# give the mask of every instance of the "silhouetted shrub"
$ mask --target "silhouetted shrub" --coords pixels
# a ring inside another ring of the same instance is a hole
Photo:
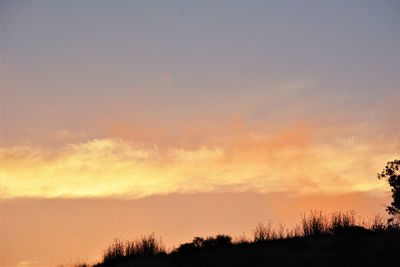
[[[321,211],[311,211],[309,215],[304,214],[301,219],[301,223],[303,232],[303,235],[307,237],[310,236],[317,236],[326,234],[330,230],[329,228],[328,221],[327,217],[324,216]]]
[[[386,226],[386,229],[384,229],[388,232],[400,232],[400,222],[398,221],[389,220]]]
[[[228,247],[233,245],[232,241],[232,237],[231,237],[227,235],[218,235],[214,237],[201,238],[203,237],[195,237],[191,243],[185,243],[179,246],[174,252],[179,254],[184,253],[190,253],[196,250],[201,249],[210,249]]]
[[[351,228],[356,225],[355,215],[355,211],[349,211],[347,212],[341,212],[333,213],[331,216],[329,224],[329,225],[326,226],[330,229],[326,229],[330,232],[334,234],[339,232],[343,232],[345,228],[346,229]]]
[[[218,235],[214,237],[209,237],[204,240],[203,239],[202,247],[205,248],[217,248],[231,246],[232,244],[232,239],[230,236],[226,235]]]
[[[235,244],[247,244],[252,241],[248,240],[244,233],[243,234],[235,238],[236,239],[232,242]]]
[[[370,227],[372,231],[377,232],[382,232],[387,230],[387,225],[384,218],[379,214],[378,213],[373,219],[371,227]]]
[[[103,255],[103,259],[102,263],[107,265],[108,264],[112,264],[119,261],[124,258],[141,257],[151,257],[166,253],[161,241],[162,240],[157,240],[153,234],[149,234],[151,235],[140,237],[142,238],[132,241],[128,241],[124,242],[120,239],[115,239],[113,243],[106,249]]]
[[[125,253],[124,245],[121,239],[115,239],[113,243],[106,249],[103,255],[103,263],[112,263],[117,261],[124,257]]]
[[[175,254],[189,254],[196,250],[197,249],[194,245],[193,243],[183,243],[177,248],[172,252]]]
[[[254,231],[254,242],[261,242],[269,240],[272,240],[277,238],[277,235],[275,231],[272,227],[272,223],[270,221],[268,224],[258,223]]]
[[[150,257],[155,256],[166,251],[163,247],[161,240],[157,240],[154,235],[155,234],[149,234],[151,235],[141,237],[141,238],[134,241],[130,241],[126,243],[125,248],[125,256],[130,257]]]
[[[204,239],[205,238],[199,237],[194,237],[192,243],[194,247],[199,248],[203,247]]]

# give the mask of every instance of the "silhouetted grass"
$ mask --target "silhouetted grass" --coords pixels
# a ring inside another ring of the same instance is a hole
[[[102,261],[95,266],[190,266],[285,266],[383,266],[391,261],[394,255],[400,251],[400,228],[398,224],[389,223],[379,214],[369,221],[357,220],[354,211],[325,214],[320,211],[311,211],[301,216],[300,224],[288,230],[283,224],[278,224],[276,228],[271,222],[264,224],[259,222],[253,232],[253,239],[248,239],[243,235],[233,241],[229,235],[220,235],[205,237],[196,237],[190,242],[182,244],[167,254],[160,239],[156,239],[154,234],[148,235],[132,241],[124,241],[117,239],[105,250]]]
[[[157,240],[155,237],[154,233],[151,234],[132,241],[125,241],[125,242],[120,239],[115,239],[113,243],[106,249],[103,255],[103,261],[98,265],[113,265],[123,260],[137,258],[149,258],[157,256],[166,254],[165,250],[162,244],[161,239]]]

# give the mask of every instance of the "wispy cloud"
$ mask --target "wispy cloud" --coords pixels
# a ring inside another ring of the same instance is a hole
[[[312,143],[310,137],[310,129],[300,124],[271,136],[260,133],[244,133],[225,144],[211,146],[203,145],[193,148],[175,146],[161,147],[156,144],[134,142],[116,138],[91,139],[86,141],[66,144],[58,148],[36,147],[32,145],[7,147],[0,150],[1,181],[1,194],[2,198],[27,197],[100,197],[114,196],[134,198],[157,194],[230,191],[231,192],[252,191],[257,192],[294,191],[299,193],[314,192],[346,192],[375,190],[385,185],[376,180],[375,174],[389,160],[398,156],[398,145],[384,140],[364,140],[354,137],[333,139],[323,143]]]

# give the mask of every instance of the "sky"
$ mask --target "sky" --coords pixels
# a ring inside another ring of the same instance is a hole
[[[97,259],[105,247],[117,236],[128,237],[154,232],[162,236],[168,248],[197,236],[228,232],[233,235],[249,234],[258,221],[273,220],[291,225],[298,221],[300,213],[311,209],[334,210],[354,209],[364,217],[383,212],[389,200],[389,189],[385,183],[376,179],[376,174],[390,160],[400,157],[400,2],[393,0],[285,1],[48,1],[0,0],[0,65],[1,69],[0,130],[1,266],[52,266],[76,261]],[[27,249],[22,251],[17,248],[27,245]]]

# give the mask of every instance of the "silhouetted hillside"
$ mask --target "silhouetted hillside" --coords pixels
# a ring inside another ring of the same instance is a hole
[[[348,233],[340,235],[312,237],[299,237],[286,239],[266,241],[261,243],[246,243],[212,247],[208,247],[193,249],[187,248],[176,251],[169,254],[162,254],[152,257],[122,258],[115,263],[101,264],[97,266],[117,266],[121,267],[128,266],[389,266],[398,261],[398,255],[400,247],[400,232],[383,232],[379,233],[371,232],[368,233]]]
[[[254,231],[253,240],[242,239],[233,242],[231,236],[221,235],[206,238],[196,237],[189,243],[184,243],[170,253],[166,253],[161,241],[156,239],[154,234],[133,241],[125,242],[118,239],[105,251],[102,262],[95,265],[96,267],[107,266],[125,267],[132,266],[246,266],[396,266],[400,249],[400,229],[398,225],[385,223],[379,215],[367,228],[356,224],[354,213],[336,213],[326,217],[320,212],[312,212],[307,216],[302,217],[301,224],[290,231],[281,227],[277,230],[273,229],[270,224],[259,224]]]

